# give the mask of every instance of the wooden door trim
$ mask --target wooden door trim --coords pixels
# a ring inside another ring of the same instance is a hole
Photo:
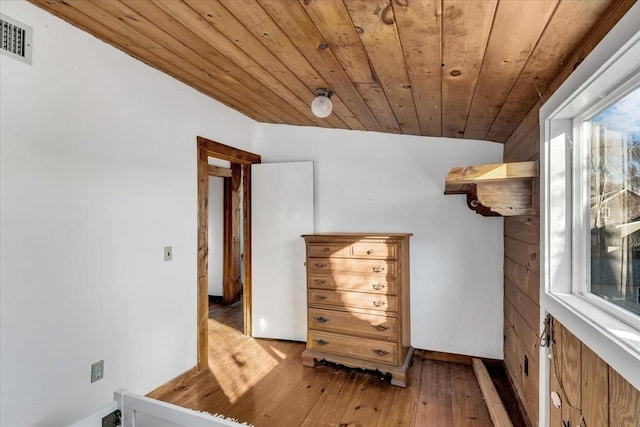
[[[197,264],[197,335],[198,339],[197,358],[197,366],[199,370],[208,368],[208,218],[209,167],[208,156],[229,161],[233,164],[240,165],[244,178],[242,187],[243,195],[244,245],[245,256],[243,261],[244,273],[244,333],[251,337],[251,282],[251,195],[250,164],[261,163],[261,156],[256,154],[229,146],[198,136],[197,141],[198,158],[197,163],[198,191],[198,241]]]

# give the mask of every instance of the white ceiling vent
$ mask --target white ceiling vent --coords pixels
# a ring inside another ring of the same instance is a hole
[[[0,24],[2,33],[0,50],[2,53],[31,65],[32,59],[32,37],[33,29],[30,27],[3,14],[0,14]]]

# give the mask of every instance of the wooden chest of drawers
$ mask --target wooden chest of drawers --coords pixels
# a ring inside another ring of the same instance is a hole
[[[306,242],[308,336],[307,347],[302,356],[304,365],[313,367],[318,360],[325,360],[352,367],[378,370],[386,374],[391,374],[391,384],[406,387],[406,371],[410,363],[413,350],[410,343],[409,280],[409,234],[371,234],[325,233],[302,236]]]

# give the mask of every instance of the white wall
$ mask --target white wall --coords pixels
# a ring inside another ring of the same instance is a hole
[[[208,257],[208,294],[215,296],[223,296],[223,246],[224,220],[223,216],[224,212],[224,178],[209,176],[209,201],[208,205],[209,217],[209,238],[208,242],[209,246]]]
[[[503,359],[502,305],[503,219],[494,217],[481,217],[467,208],[465,196],[459,195],[443,196],[444,178],[451,167],[473,164],[502,162],[502,145],[489,142],[391,135],[377,133],[259,124],[253,150],[260,153],[264,162],[314,160],[315,232],[349,231],[354,232],[410,232],[414,234],[411,241],[411,307],[412,343],[415,348]]]
[[[196,262],[197,238],[196,135],[200,135],[248,150],[254,122],[39,9],[23,1],[0,2],[1,12],[35,28],[33,67],[0,55],[1,284],[0,289],[1,360],[0,421],[1,426],[62,426],[111,401],[113,390],[122,387],[144,394],[196,364]],[[102,358],[105,362],[105,379],[90,385],[90,364]],[[164,245],[173,245],[173,262],[163,262]]]

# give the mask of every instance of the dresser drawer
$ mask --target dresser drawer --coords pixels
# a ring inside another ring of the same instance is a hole
[[[324,306],[353,307],[376,310],[391,312],[397,311],[397,300],[396,296],[355,292],[328,291],[311,289],[308,292],[308,297],[309,305],[317,306],[320,305]]]
[[[363,338],[357,338],[345,335],[309,330],[309,341],[307,345],[309,349],[330,353],[390,364],[397,364],[397,346],[395,343]]]
[[[397,270],[395,261],[360,259],[324,258],[317,258],[315,259],[309,259],[307,267],[310,274],[330,274],[337,271],[342,272],[365,273],[387,278],[391,277],[395,278]]]
[[[354,275],[335,273],[329,276],[327,275],[308,275],[308,287],[312,288],[330,290],[343,290],[365,292],[394,295],[397,293],[396,282],[392,280],[386,280],[380,277],[364,275]]]
[[[312,258],[321,257],[349,257],[349,248],[348,244],[329,244],[314,243],[308,245],[308,257]]]
[[[350,255],[354,257],[376,259],[397,259],[397,244],[377,243],[368,243],[364,242],[362,243],[354,243],[350,248],[351,250]]]
[[[395,340],[397,337],[397,318],[382,315],[358,313],[338,311],[322,309],[310,308],[308,312],[308,327],[311,329],[349,334],[350,333],[370,336],[374,338]]]

